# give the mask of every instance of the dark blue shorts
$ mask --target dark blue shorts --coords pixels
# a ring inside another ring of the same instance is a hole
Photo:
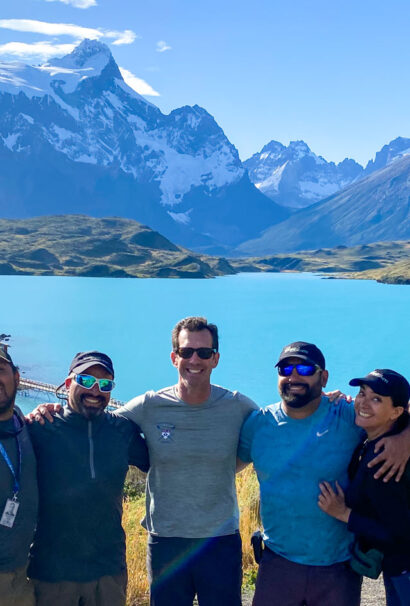
[[[199,606],[241,606],[242,558],[241,539],[239,533],[217,537],[197,539],[149,536],[147,555],[147,565],[150,584],[150,606],[192,606],[195,595],[197,595]]]
[[[348,562],[337,563],[329,566],[312,566],[295,563],[282,557],[265,547],[259,569],[256,584],[253,606],[359,606],[362,578],[350,568]]]

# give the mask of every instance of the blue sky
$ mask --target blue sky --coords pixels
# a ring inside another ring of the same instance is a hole
[[[361,0],[338,2],[327,0],[252,0],[144,0],[14,0],[8,3],[3,0],[0,18],[0,60],[22,60],[29,63],[39,63],[67,52],[84,37],[95,37],[108,44],[117,63],[133,81],[135,88],[166,113],[179,106],[198,104],[211,113],[239,151],[243,161],[272,139],[288,144],[290,140],[304,139],[314,152],[336,162],[350,156],[364,164],[386,143],[398,136],[410,137],[410,110],[409,49],[410,3],[406,0]]]

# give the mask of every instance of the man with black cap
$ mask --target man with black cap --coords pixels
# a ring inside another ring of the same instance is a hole
[[[315,345],[301,341],[290,344],[283,349],[276,365],[278,369],[278,389],[283,401],[252,413],[242,428],[238,452],[239,459],[247,463],[252,461],[258,476],[261,499],[261,516],[264,528],[264,549],[259,569],[253,606],[325,606],[358,606],[360,602],[361,577],[352,571],[348,565],[351,536],[344,525],[322,512],[318,506],[319,483],[325,480],[345,486],[347,482],[347,470],[353,451],[360,441],[362,431],[355,425],[353,405],[344,400],[335,405],[321,392],[327,383],[328,375],[323,354]],[[388,438],[403,440],[403,450],[407,450],[408,437]]]
[[[123,486],[129,462],[146,472],[149,465],[146,446],[138,427],[126,419],[113,415],[106,410],[114,384],[114,371],[111,359],[106,354],[96,351],[78,353],[72,361],[65,384],[68,394],[68,405],[55,415],[53,423],[30,425],[30,432],[37,460],[40,501],[38,524],[30,554],[29,575],[34,581],[37,606],[80,604],[84,606],[121,606],[125,604],[126,584],[125,535],[121,525]]]
[[[26,570],[29,547],[33,536],[37,515],[38,498],[36,476],[36,462],[22,413],[15,406],[15,400],[19,378],[19,373],[4,345],[0,343],[0,606],[34,606],[34,594],[32,584],[28,582]]]

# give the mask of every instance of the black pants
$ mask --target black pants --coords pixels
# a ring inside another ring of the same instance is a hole
[[[192,606],[195,595],[197,595],[199,606],[241,606],[242,558],[241,539],[239,533],[231,535],[199,539],[159,537],[149,534],[147,557],[147,565],[150,584],[150,606]]]

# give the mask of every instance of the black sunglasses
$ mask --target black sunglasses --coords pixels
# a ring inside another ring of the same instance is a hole
[[[292,364],[280,365],[276,368],[278,368],[278,374],[281,376],[287,377],[291,376],[294,368],[296,369],[297,373],[301,376],[312,376],[321,368],[317,365],[313,364],[304,364],[298,363],[300,364]]]
[[[199,358],[204,359],[210,359],[213,354],[216,353],[216,349],[207,347],[194,348],[188,347],[181,347],[176,350],[175,353],[184,359],[188,359],[192,357],[195,352],[196,352]]]

